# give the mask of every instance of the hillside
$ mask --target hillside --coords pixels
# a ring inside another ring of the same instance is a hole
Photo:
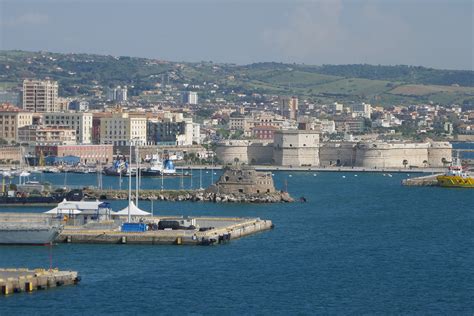
[[[156,83],[184,83],[201,85],[205,82],[218,84],[223,95],[228,96],[231,91],[240,92],[249,95],[253,93],[295,95],[325,102],[332,101],[364,100],[383,105],[398,103],[427,102],[431,101],[444,104],[470,102],[474,104],[474,71],[439,70],[429,68],[405,66],[343,65],[333,65],[311,66],[299,64],[259,63],[249,65],[217,64],[211,62],[191,63],[171,62],[153,59],[82,54],[63,54],[43,52],[0,51],[0,90],[18,86],[24,78],[43,78],[48,77],[59,81],[62,95],[71,96],[92,94],[91,90],[95,87],[105,87],[115,85],[126,85],[131,86],[129,94],[137,96],[143,91],[154,89]],[[206,96],[210,95],[204,88],[199,92]]]

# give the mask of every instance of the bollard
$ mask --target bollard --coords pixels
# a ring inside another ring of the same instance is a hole
[[[176,242],[177,245],[181,245],[182,243],[182,237],[177,237]]]
[[[127,240],[126,241],[126,236],[122,236],[121,238],[121,242],[122,244],[126,244]]]
[[[1,288],[1,292],[3,295],[7,295],[10,294],[9,289],[7,285],[2,285]]]
[[[72,241],[72,236],[67,236],[67,243],[71,243]]]
[[[25,285],[25,291],[28,292],[32,292],[33,290],[33,283],[31,282],[26,282]]]

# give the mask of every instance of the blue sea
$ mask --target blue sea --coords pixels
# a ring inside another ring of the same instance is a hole
[[[305,196],[308,203],[272,204],[231,204],[154,202],[154,214],[168,214],[258,217],[272,220],[276,226],[273,230],[232,241],[228,244],[216,246],[157,246],[60,244],[53,247],[53,266],[63,269],[78,270],[83,279],[79,285],[26,294],[22,293],[0,298],[0,314],[50,315],[155,314],[233,315],[396,314],[449,314],[472,315],[474,308],[474,190],[430,187],[402,187],[401,181],[407,174],[395,174],[391,177],[377,173],[275,172],[276,186],[283,189],[285,181],[293,197]],[[0,267],[49,267],[49,247],[3,246],[0,250]],[[66,184],[96,184],[96,175],[67,175]],[[42,178],[59,184],[64,184],[64,174],[42,175]],[[39,212],[49,208],[4,208],[0,211]],[[161,187],[161,179],[143,179],[143,187]],[[104,177],[104,187],[118,187],[118,178]],[[180,187],[180,179],[165,179],[165,188]],[[211,183],[211,174],[203,172],[203,187]],[[199,186],[199,172],[194,172],[192,187]],[[125,206],[126,201],[112,201],[115,210]],[[147,211],[151,208],[150,202],[141,202],[139,206]],[[183,179],[184,187],[191,188],[191,179]],[[123,189],[128,186],[125,178]]]

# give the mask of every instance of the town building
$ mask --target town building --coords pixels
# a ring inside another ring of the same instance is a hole
[[[197,105],[198,103],[198,96],[197,92],[193,91],[187,91],[182,93],[182,103],[187,104],[193,105]]]
[[[254,139],[269,140],[273,140],[275,131],[279,130],[278,129],[278,128],[274,126],[260,125],[259,126],[255,126],[252,130],[252,136]]]
[[[23,82],[23,109],[28,111],[35,112],[56,112],[61,110],[60,105],[58,101],[58,84],[56,81],[48,80],[35,80],[25,79]]]
[[[288,119],[292,120],[296,120],[297,118],[299,107],[299,102],[297,97],[293,96],[289,98],[287,97],[280,97],[279,104],[280,102],[279,106],[281,107],[281,115]]]
[[[118,111],[109,116],[100,117],[100,144],[111,144],[119,146],[129,145],[131,140],[133,144],[142,145],[146,144],[147,140],[147,119],[144,115],[138,114],[125,113]]]
[[[41,145],[35,146],[35,153],[36,157],[45,156],[54,156],[59,157],[72,156],[79,157],[81,163],[88,164],[94,164],[96,163],[107,164],[113,161],[114,155],[113,149],[113,145],[104,144],[100,145]]]
[[[361,103],[355,103],[351,105],[351,110],[354,118],[355,117],[362,117],[370,119],[372,111],[371,105],[363,102],[359,102]]]
[[[0,146],[0,164],[7,164],[15,162],[20,162],[22,158],[22,147],[16,146]]]
[[[64,126],[70,128],[75,129],[76,133],[76,142],[79,144],[90,144],[92,141],[92,137],[93,117],[92,113],[74,112],[63,112],[59,113],[43,113],[43,124],[47,126]]]
[[[185,125],[186,125],[184,121],[179,122],[165,121],[157,121],[149,120],[147,123],[147,143],[157,145],[176,145],[178,136],[185,134]]]
[[[48,126],[50,127],[35,125],[30,125],[18,128],[18,143],[27,143],[31,145],[41,145],[45,144],[58,145],[71,145],[76,144],[76,129],[67,128],[60,126]]]
[[[114,88],[108,88],[107,91],[106,95],[107,101],[116,102],[126,102],[128,99],[128,90],[127,86],[118,86]]]
[[[0,107],[0,138],[10,143],[18,142],[18,128],[32,124],[33,120],[33,113],[24,111],[16,107],[9,104],[2,104]]]
[[[365,131],[365,119],[362,117],[351,118],[347,117],[337,117],[339,118],[335,118],[335,127],[337,132],[342,133],[361,133]]]
[[[81,112],[84,112],[89,110],[89,102],[84,100],[75,100],[69,103],[69,110]]]

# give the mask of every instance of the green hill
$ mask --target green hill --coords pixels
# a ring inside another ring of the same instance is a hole
[[[297,64],[269,63],[257,63],[249,65],[219,64],[210,62],[192,63],[171,62],[153,59],[82,54],[63,54],[44,52],[0,51],[0,88],[10,88],[19,85],[24,78],[43,78],[48,77],[59,81],[62,95],[73,96],[80,94],[91,94],[92,89],[97,86],[127,85],[133,87],[129,90],[130,95],[139,95],[142,91],[154,89],[156,83],[182,83],[195,84],[203,86],[204,82],[218,84],[221,91],[227,96],[230,92],[295,95],[325,102],[335,101],[362,100],[380,104],[423,102],[431,101],[446,104],[468,102],[474,103],[474,71],[442,70],[401,65],[395,66],[365,65],[328,65],[316,66]],[[207,91],[201,90],[204,95],[208,95]]]

